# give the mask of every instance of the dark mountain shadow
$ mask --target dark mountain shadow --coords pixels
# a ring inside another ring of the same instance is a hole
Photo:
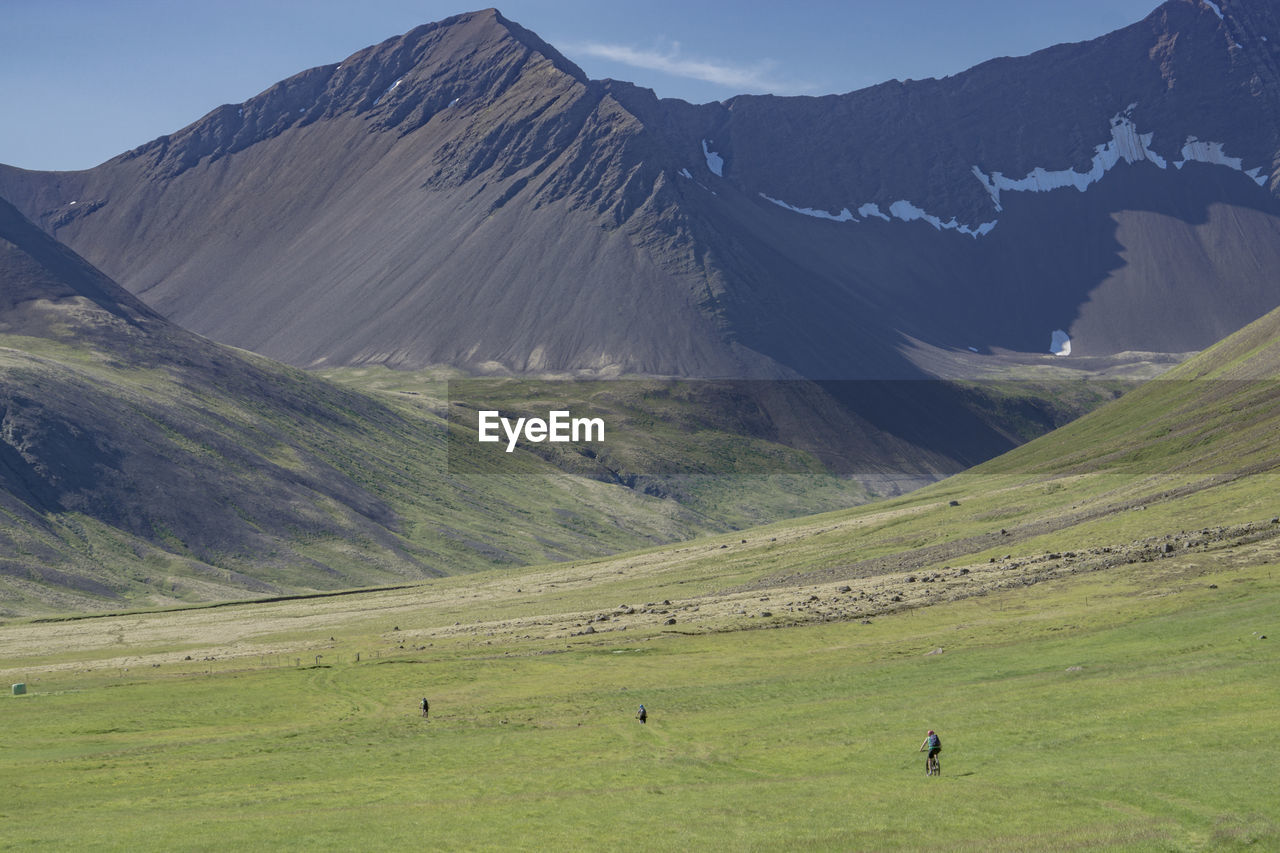
[[[982,238],[936,229],[924,222],[823,222],[760,200],[751,206],[713,201],[716,214],[741,226],[735,241],[725,232],[711,235],[729,248],[719,258],[743,285],[726,304],[729,323],[738,341],[807,376],[824,379],[924,379],[924,374],[902,356],[903,334],[944,348],[1048,353],[1054,329],[1071,333],[1074,354],[1100,355],[1132,350],[1180,352],[1203,348],[1280,304],[1280,202],[1243,174],[1227,168],[1194,163],[1164,172],[1149,164],[1121,165],[1085,193],[1069,188],[1046,193],[1005,193],[997,227]]]

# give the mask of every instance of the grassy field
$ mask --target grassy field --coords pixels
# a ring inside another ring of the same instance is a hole
[[[745,630],[779,622],[743,612],[731,590],[651,603],[628,597],[642,591],[611,562],[438,581],[419,587],[306,600],[0,627],[2,677],[28,684],[29,695],[4,697],[0,813],[4,849],[399,849],[426,844],[437,849],[1102,849],[1171,850],[1276,849],[1280,836],[1265,749],[1280,687],[1275,646],[1280,580],[1272,577],[1280,545],[1270,539],[1213,552],[1193,552],[1109,572],[1083,573],[859,619],[813,620],[774,630]],[[943,736],[943,777],[925,778],[917,748],[929,727]],[[701,570],[691,563],[650,575],[651,593],[685,591]],[[753,590],[755,606],[779,606],[793,590]],[[416,713],[422,694],[433,702],[429,721]],[[652,714],[644,727],[632,718],[641,702]]]
[[[0,700],[0,847],[7,849],[282,849],[689,850],[1280,850],[1268,748],[1280,694],[1280,551],[1274,385],[1238,375],[1280,349],[1266,325],[1239,337],[1061,431],[980,468],[891,501],[615,556],[434,580],[405,587],[209,608],[0,624],[0,683],[26,683],[29,693]],[[918,747],[929,727],[943,736],[943,777],[926,779]],[[430,721],[416,713],[422,695],[433,701]],[[641,702],[651,713],[643,727],[632,716]]]

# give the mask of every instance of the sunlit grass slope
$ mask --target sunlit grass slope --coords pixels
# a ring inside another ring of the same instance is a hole
[[[29,695],[0,698],[5,723],[2,814],[8,848],[399,850],[429,840],[432,848],[485,850],[690,849],[1206,850],[1273,849],[1279,842],[1264,737],[1280,689],[1273,631],[1280,602],[1274,543],[1238,564],[1173,558],[1120,572],[1075,576],[912,611],[774,630],[683,632],[657,613],[593,634],[544,636],[533,623],[542,607],[511,588],[478,593],[454,578],[424,588],[270,604],[0,628],[4,678],[26,682]],[[929,727],[943,736],[943,777],[925,778],[917,748]],[[611,610],[620,593],[606,582],[582,593],[584,603]],[[433,703],[429,721],[416,712],[423,694]],[[640,702],[651,712],[647,726],[632,719]],[[518,611],[532,620],[518,626],[504,618]]]
[[[212,346],[151,341],[144,357],[46,339],[0,335],[0,392],[9,425],[0,555],[0,615],[92,611],[392,583],[488,568],[603,554],[726,528],[727,524],[625,488],[569,476],[531,454],[518,454],[499,471],[449,471],[445,421],[424,411],[399,412],[395,406],[250,355]]]

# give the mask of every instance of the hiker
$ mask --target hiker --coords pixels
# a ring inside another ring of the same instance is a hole
[[[420,705],[423,717],[428,719],[429,709],[429,703],[427,698],[423,697]]]
[[[933,730],[929,730],[926,738],[922,744],[919,751],[929,751],[926,760],[926,772],[928,776],[932,773],[932,763],[942,748],[939,737]]]
[[[641,724],[645,724],[647,721],[647,712],[644,705],[640,704],[636,717]]]

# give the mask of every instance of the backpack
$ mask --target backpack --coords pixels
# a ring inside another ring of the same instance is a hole
[[[935,734],[934,734],[929,737],[930,743],[930,748],[940,750],[941,746],[940,738]]]

